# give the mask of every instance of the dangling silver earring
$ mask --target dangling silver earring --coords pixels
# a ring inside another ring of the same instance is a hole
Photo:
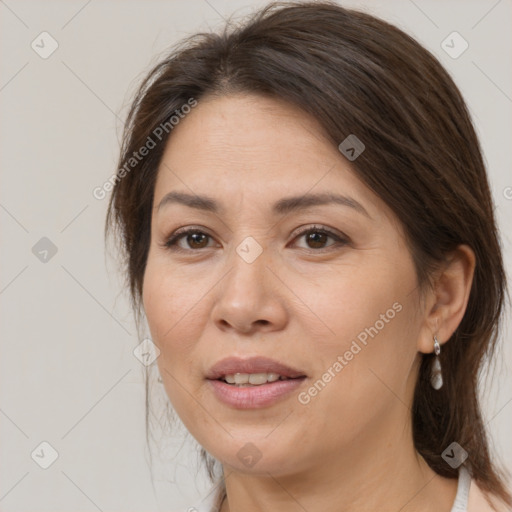
[[[440,350],[440,345],[438,339],[434,334],[434,348],[435,358],[432,364],[431,373],[431,385],[435,390],[439,390],[443,385],[443,381],[440,362],[439,358]]]

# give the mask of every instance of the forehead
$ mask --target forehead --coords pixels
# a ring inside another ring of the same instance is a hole
[[[260,204],[275,202],[282,197],[299,195],[311,192],[320,193],[335,192],[369,204],[368,210],[379,206],[379,198],[360,181],[347,159],[340,154],[335,144],[329,141],[319,122],[313,117],[294,106],[280,100],[259,96],[239,94],[220,97],[210,97],[203,100],[173,129],[160,164],[155,191],[155,206],[159,203],[165,195],[174,190],[229,199],[244,197],[249,201]]]
[[[243,168],[259,165],[264,162],[272,163],[286,160],[297,160],[302,153],[311,152],[313,156],[329,146],[320,124],[314,117],[283,101],[262,96],[236,94],[219,97],[207,97],[199,101],[197,106],[173,129],[166,148],[166,154],[179,161],[184,156],[189,163],[199,159],[214,158],[213,164],[220,164],[223,156],[227,164],[239,165]]]

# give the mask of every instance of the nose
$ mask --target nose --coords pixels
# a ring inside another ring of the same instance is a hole
[[[283,285],[275,276],[275,270],[269,269],[268,249],[265,249],[253,262],[248,262],[234,250],[229,262],[230,270],[216,289],[215,303],[212,309],[213,321],[219,329],[226,332],[231,331],[241,334],[248,335],[258,332],[270,332],[283,329],[286,325],[288,318],[285,302],[285,297],[280,291],[279,284]]]

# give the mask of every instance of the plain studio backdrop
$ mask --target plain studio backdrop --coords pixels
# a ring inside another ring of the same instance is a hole
[[[1,46],[0,72],[1,134],[1,168],[0,211],[2,259],[0,269],[1,342],[0,397],[0,511],[175,511],[192,506],[210,485],[199,468],[196,444],[180,430],[156,447],[152,483],[145,440],[142,365],[132,352],[140,342],[113,262],[106,259],[102,233],[108,199],[96,199],[92,193],[115,172],[122,122],[137,82],[173,43],[194,32],[220,28],[229,14],[244,15],[267,3],[262,1],[239,0],[119,1],[89,0],[49,2],[4,0],[0,2]],[[511,227],[512,210],[511,113],[511,36],[512,4],[510,0],[466,1],[384,0],[380,1],[342,1],[343,6],[354,7],[382,17],[411,34],[438,57],[456,81],[469,105],[485,154],[509,275],[512,265]],[[494,382],[485,394],[484,407],[495,455],[512,471],[512,393],[510,328],[506,325],[501,336],[502,345]],[[459,35],[453,44],[443,43],[455,30]],[[164,402],[156,396],[156,408]]]

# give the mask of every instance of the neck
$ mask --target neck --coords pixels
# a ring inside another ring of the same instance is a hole
[[[318,462],[304,471],[291,475],[274,475],[269,471],[254,475],[240,472],[224,467],[227,497],[222,506],[221,512],[295,511],[322,512],[357,512],[378,510],[382,512],[422,512],[432,510],[447,512],[451,511],[457,488],[457,480],[444,478],[436,474],[414,448],[410,427],[399,431],[389,429],[386,436],[381,424],[378,436],[364,436],[330,456],[323,454]]]

